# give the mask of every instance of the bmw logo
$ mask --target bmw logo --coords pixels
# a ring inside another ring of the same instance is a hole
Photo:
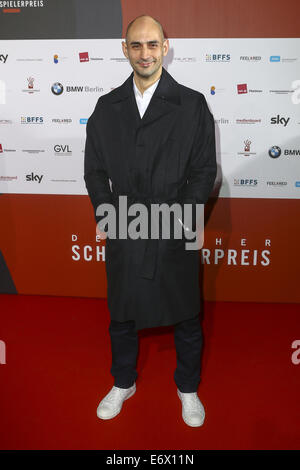
[[[56,95],[61,95],[63,92],[63,85],[60,83],[57,82],[53,84],[51,88],[52,93]]]
[[[270,148],[268,153],[271,158],[277,158],[281,155],[281,151],[280,147],[276,146],[274,146]]]

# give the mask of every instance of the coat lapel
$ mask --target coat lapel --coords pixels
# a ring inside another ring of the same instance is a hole
[[[122,85],[114,90],[109,94],[112,105],[116,107],[122,123],[123,137],[122,146],[127,149],[129,176],[131,189],[134,188],[132,173],[133,161],[135,153],[135,145],[138,131],[144,127],[158,120],[164,116],[177,110],[181,103],[180,96],[180,86],[166,70],[163,66],[159,83],[154,92],[142,119],[140,116],[134,93],[133,84],[133,71]]]
[[[179,85],[167,71],[163,67],[159,83],[154,92],[142,120],[138,110],[133,88],[133,71],[125,82],[112,93],[111,102],[119,106],[120,111],[122,115],[122,119],[124,123],[130,130],[138,128],[148,124],[175,110],[180,104],[180,96]]]

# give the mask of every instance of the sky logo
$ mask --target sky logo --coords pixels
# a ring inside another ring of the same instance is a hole
[[[280,62],[280,56],[270,56],[270,62]]]
[[[295,187],[300,187],[300,181],[296,181],[295,183]]]
[[[87,124],[87,120],[89,119],[85,118],[80,118],[80,124]]]

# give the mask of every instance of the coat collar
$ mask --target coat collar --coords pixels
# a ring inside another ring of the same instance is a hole
[[[153,97],[169,102],[176,105],[180,105],[180,98],[179,85],[175,79],[168,73],[164,67],[162,67],[162,72],[159,83],[154,92]],[[111,92],[111,96],[110,101],[114,103],[121,101],[133,95],[134,97],[133,84],[133,77],[134,73],[132,72],[131,74],[123,84]]]

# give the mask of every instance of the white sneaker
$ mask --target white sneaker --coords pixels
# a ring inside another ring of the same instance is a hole
[[[185,423],[190,426],[195,427],[201,426],[203,424],[205,417],[205,411],[203,405],[200,400],[196,392],[192,393],[186,393],[180,392],[178,388],[177,391],[178,395],[182,403],[182,417]]]
[[[97,410],[97,416],[101,419],[110,419],[114,417],[119,414],[122,408],[123,402],[129,398],[135,393],[136,389],[136,384],[134,383],[131,387],[126,389],[113,386],[109,393],[105,396],[99,404]]]

